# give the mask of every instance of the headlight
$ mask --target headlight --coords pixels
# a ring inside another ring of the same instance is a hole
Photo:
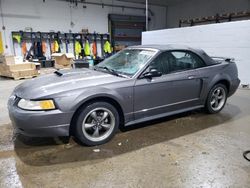
[[[50,110],[55,109],[55,106],[53,100],[46,100],[34,101],[22,99],[18,102],[18,107],[19,107],[26,110]]]

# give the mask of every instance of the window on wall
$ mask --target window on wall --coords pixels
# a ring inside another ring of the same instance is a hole
[[[162,74],[166,74],[176,72],[194,69],[202,67],[206,66],[205,65],[205,64],[201,58],[195,54],[191,52],[187,51],[167,51],[169,52],[164,52],[159,55],[151,64],[151,66],[157,68]]]

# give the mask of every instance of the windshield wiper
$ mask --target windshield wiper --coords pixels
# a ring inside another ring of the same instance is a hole
[[[104,67],[100,66],[100,68],[98,65],[98,68],[106,70],[113,75],[121,77],[127,77],[124,75],[120,74],[114,70],[109,68],[105,66]]]

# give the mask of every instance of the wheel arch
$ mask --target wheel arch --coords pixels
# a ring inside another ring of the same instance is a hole
[[[230,82],[228,80],[222,79],[221,80],[217,80],[219,81],[213,83],[210,88],[207,95],[205,104],[205,108],[208,113],[212,114],[220,112],[224,107],[226,103],[227,99],[228,92],[230,87]],[[211,99],[210,95],[212,92],[214,88],[216,88],[215,86],[219,84],[221,84],[226,87],[224,88],[228,90],[225,97],[225,102],[224,100],[223,106],[216,111],[216,108],[215,110],[212,108],[209,100]]]
[[[227,90],[228,94],[229,93],[230,87],[230,82],[227,78],[223,77],[225,78],[221,78],[215,77],[210,83],[207,88],[208,88],[203,96],[204,96],[203,100],[204,104],[206,103],[209,93],[214,86],[218,84],[222,84],[226,86]]]
[[[230,87],[230,82],[228,80],[224,79],[218,81],[214,84],[213,85],[212,87],[218,84],[222,84],[226,86],[227,90],[227,93],[229,91]]]
[[[204,102],[206,103],[209,93],[214,86],[218,84],[222,84],[226,86],[227,90],[227,92],[229,92],[230,86],[230,81],[229,83],[228,79],[222,78],[224,79],[217,79],[211,82],[211,84],[209,86],[207,91],[205,95]]]
[[[112,97],[106,96],[97,96],[93,97],[83,101],[82,102],[76,109],[71,119],[69,132],[71,136],[74,130],[73,129],[77,119],[77,117],[80,113],[82,108],[83,108],[89,104],[93,103],[94,102],[106,102],[112,105],[116,108],[120,118],[119,121],[120,121],[119,126],[120,129],[123,125],[124,126],[125,119],[124,118],[124,112],[122,107],[117,100],[113,99]]]
[[[231,85],[230,87],[231,83],[230,80],[231,80],[229,76],[227,74],[223,74],[223,73],[221,74],[216,74],[210,81],[209,79],[208,90],[207,89],[208,93],[215,85],[220,83],[221,84],[225,85],[228,91],[229,92]]]
[[[230,82],[226,79],[222,79],[220,80],[219,80],[213,84],[213,86],[211,88],[216,85],[218,84],[222,84],[226,86],[227,90],[228,93],[230,89]]]

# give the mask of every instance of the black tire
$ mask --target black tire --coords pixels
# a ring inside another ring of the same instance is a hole
[[[112,138],[115,134],[116,133],[119,126],[119,114],[114,106],[109,103],[105,102],[94,102],[88,104],[81,109],[78,116],[77,117],[74,130],[74,135],[80,143],[84,145],[91,146],[100,145],[105,143],[112,139]],[[103,126],[105,127],[102,127],[100,122],[103,115],[104,117],[104,113],[108,113],[109,114],[105,120],[105,121],[109,122],[110,120],[110,129],[106,129],[105,126],[106,126],[104,120],[103,121]],[[98,129],[98,135],[104,139],[99,139],[96,135],[94,136],[96,129]],[[95,116],[98,120],[98,124],[92,116],[92,112],[93,114],[96,110]],[[106,135],[102,136],[101,136],[101,131],[105,132],[106,130]],[[92,127],[90,127],[86,128],[85,124],[86,125],[91,125]],[[91,121],[90,123],[86,123],[87,121]],[[93,131],[93,135],[91,137],[91,135]],[[103,110],[103,114],[101,113]],[[92,126],[94,124],[95,126]],[[100,115],[99,113],[100,110]]]
[[[206,106],[205,106],[207,113],[212,114],[214,114],[220,112],[224,107],[226,103],[227,99],[228,91],[225,85],[221,84],[216,84],[216,86],[215,84],[209,92],[208,95],[206,102]],[[223,104],[222,102],[219,106],[218,104],[218,108],[213,107],[212,103],[211,105],[214,95],[213,97],[214,92],[217,92],[215,91],[219,89],[221,89],[222,94],[224,91],[225,95],[225,99],[223,99]]]

